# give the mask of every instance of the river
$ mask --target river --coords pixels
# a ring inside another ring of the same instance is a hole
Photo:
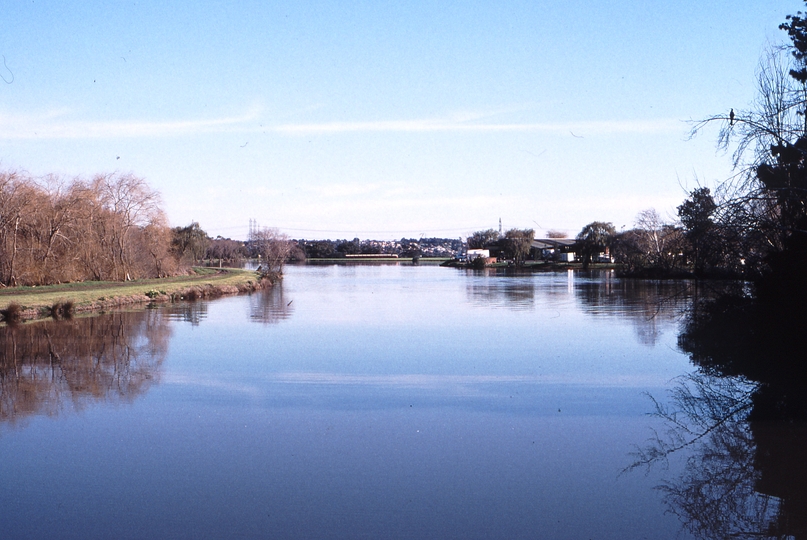
[[[427,266],[362,264],[289,266],[281,286],[252,295],[96,315],[64,321],[44,321],[0,329],[0,529],[2,538],[307,538],[510,538],[688,538],[657,486],[683,466],[688,452],[678,452],[665,469],[624,471],[661,422],[651,416],[654,398],[663,402],[678,378],[694,370],[677,345],[677,334],[690,292],[687,282],[620,281],[609,272],[573,272],[514,275]]]

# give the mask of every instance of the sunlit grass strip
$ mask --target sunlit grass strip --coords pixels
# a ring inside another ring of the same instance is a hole
[[[51,315],[52,307],[70,305],[72,311],[80,312],[142,302],[157,301],[165,301],[187,297],[193,299],[205,296],[228,294],[261,288],[258,275],[253,271],[234,269],[198,269],[194,275],[157,279],[148,279],[125,282],[86,282],[37,287],[22,287],[6,289],[0,289],[0,311],[7,310],[10,305],[18,306],[23,318],[32,318]]]

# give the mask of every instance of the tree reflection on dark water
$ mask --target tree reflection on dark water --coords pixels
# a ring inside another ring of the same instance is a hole
[[[666,423],[667,431],[656,435],[648,445],[638,450],[632,468],[663,462],[676,451],[686,448],[693,450],[680,477],[669,480],[660,487],[670,508],[693,534],[705,538],[807,538],[807,388],[805,354],[807,350],[807,316],[802,308],[785,310],[787,303],[769,295],[734,293],[696,301],[679,336],[679,346],[698,368],[697,372],[681,380],[668,403],[656,402],[656,412]]]
[[[141,310],[129,312],[116,312],[92,317],[58,321],[48,321],[0,327],[0,422],[12,424],[35,414],[55,415],[68,408],[79,410],[93,402],[130,402],[147,391],[159,378],[161,365],[167,353],[171,330],[161,310]]]

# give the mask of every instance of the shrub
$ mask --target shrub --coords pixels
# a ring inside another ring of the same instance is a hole
[[[70,318],[74,311],[74,304],[72,300],[66,300],[68,301],[54,303],[49,309],[50,316],[56,319]]]
[[[21,317],[22,308],[19,304],[15,303],[10,303],[5,310],[0,310],[0,315],[2,315],[4,321],[8,323],[14,323],[19,321]]]

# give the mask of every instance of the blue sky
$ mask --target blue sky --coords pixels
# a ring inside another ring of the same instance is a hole
[[[172,226],[198,221],[209,234],[244,239],[250,218],[299,238],[393,238],[427,236],[459,237],[486,227],[535,228],[540,237],[550,228],[574,234],[594,219],[631,228],[637,213],[651,207],[670,220],[687,192],[699,184],[711,186],[730,174],[729,158],[716,150],[714,132],[687,141],[690,120],[747,106],[754,97],[754,71],[763,49],[786,38],[778,25],[805,5],[794,0],[640,2],[636,1],[420,2],[195,2],[64,2],[38,0],[6,3],[0,17],[0,52],[5,58],[0,85],[0,168],[72,177],[119,171],[139,175],[160,192]]]

